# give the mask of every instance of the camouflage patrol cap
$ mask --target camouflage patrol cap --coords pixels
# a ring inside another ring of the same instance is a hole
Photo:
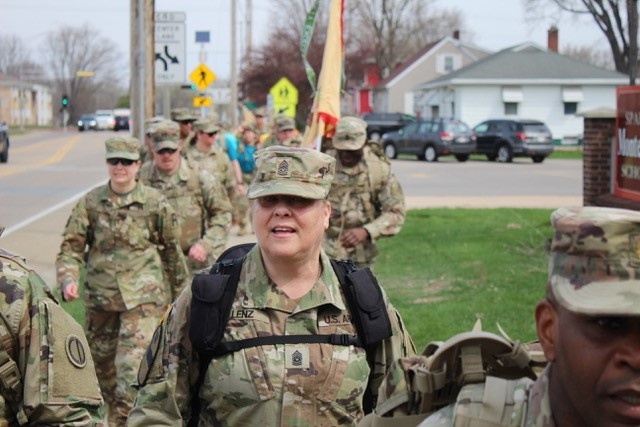
[[[594,207],[560,208],[551,215],[552,224],[555,230],[552,242],[549,269],[549,288],[558,303],[570,311],[591,315],[640,315],[640,212],[622,209]]]
[[[164,117],[160,116],[155,116],[145,120],[145,133],[146,135],[150,135],[154,126],[159,123],[166,120]]]
[[[192,122],[197,120],[198,118],[195,114],[188,109],[184,108],[186,109],[172,110],[171,115],[173,121],[180,122]]]
[[[294,119],[290,117],[283,114],[280,114],[274,118],[275,129],[279,132],[290,130],[296,130]]]
[[[335,134],[333,140],[333,147],[338,150],[358,150],[362,148],[366,141],[366,129],[367,125],[365,121],[356,117],[344,117],[338,121]]]
[[[248,198],[253,199],[273,195],[290,195],[310,199],[325,199],[330,189],[335,170],[335,158],[313,149],[279,146],[275,145],[259,150],[255,155],[256,175],[248,190]]]
[[[243,132],[246,131],[251,131],[255,133],[256,133],[256,128],[254,123],[250,122],[247,122],[242,124]]]
[[[150,130],[149,134],[151,138],[154,152],[156,153],[165,148],[178,149],[179,145],[179,134],[180,130],[179,126],[175,121],[163,120],[153,125]]]
[[[194,122],[193,126],[195,130],[200,131],[206,133],[212,133],[220,131],[220,127],[217,123],[213,118],[201,118]]]
[[[108,139],[105,141],[106,153],[106,159],[117,158],[129,159],[135,161],[140,159],[140,150],[141,146],[139,140],[133,137],[114,137]]]
[[[253,114],[257,117],[266,117],[266,111],[265,107],[257,107],[253,112]]]

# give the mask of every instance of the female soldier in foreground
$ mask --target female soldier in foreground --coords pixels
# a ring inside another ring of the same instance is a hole
[[[176,301],[158,329],[142,363],[138,378],[140,384],[134,407],[128,419],[128,426],[177,425],[190,419],[193,388],[201,369],[206,369],[204,380],[195,397],[202,407],[197,423],[201,426],[276,425],[292,426],[353,425],[364,415],[363,396],[367,388],[375,395],[388,364],[395,359],[416,352],[397,312],[383,294],[383,299],[391,321],[392,336],[378,345],[373,357],[375,374],[369,383],[370,370],[365,350],[358,346],[322,343],[257,345],[213,359],[207,367],[199,367],[199,358],[189,337],[189,320],[192,303],[192,288],[187,288]],[[243,265],[231,312],[224,334],[224,340],[231,341],[267,336],[300,335],[356,334],[351,312],[348,308],[337,277],[326,254],[320,249],[324,232],[328,225],[332,207],[326,200],[335,168],[335,158],[314,150],[279,146],[272,146],[256,153],[256,177],[249,189],[253,225],[258,243],[247,255]]]

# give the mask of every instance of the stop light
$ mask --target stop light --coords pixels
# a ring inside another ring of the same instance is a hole
[[[181,85],[181,88],[184,89],[196,90],[197,88],[197,86],[196,85],[192,83],[193,84],[185,84]]]
[[[67,95],[65,94],[62,95],[61,104],[63,108],[66,108],[69,104],[69,99]]]

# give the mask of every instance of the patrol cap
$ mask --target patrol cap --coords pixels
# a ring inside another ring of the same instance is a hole
[[[220,127],[217,123],[213,118],[201,118],[194,122],[193,127],[197,130],[206,133],[220,132]]]
[[[367,125],[365,121],[356,117],[343,117],[338,121],[335,134],[333,140],[333,147],[338,150],[358,150],[362,148],[366,141],[366,129]]]
[[[296,130],[294,118],[281,114],[274,118],[275,129],[279,132],[290,130]]]
[[[310,199],[325,199],[328,194],[335,171],[335,158],[310,148],[287,147],[275,145],[257,151],[255,155],[256,175],[248,190],[248,198],[253,199],[273,195],[290,195]]]
[[[193,122],[197,120],[198,118],[197,116],[187,109],[182,110],[178,111],[174,114],[172,114],[172,120],[176,121],[177,122]]]
[[[259,117],[266,117],[266,108],[264,107],[257,107],[253,112],[254,116]]]
[[[150,129],[150,135],[154,152],[158,152],[164,148],[177,149],[179,148],[179,134],[180,130],[179,126],[175,121],[164,120],[154,124]]]
[[[127,159],[137,161],[140,157],[140,152],[141,146],[139,140],[133,137],[115,137],[107,139],[105,142],[106,152],[106,159],[119,158]]]
[[[159,123],[166,120],[164,117],[160,116],[155,116],[145,120],[145,133],[146,135],[150,135],[154,126]]]
[[[242,124],[243,129],[243,133],[245,131],[251,131],[255,133],[256,133],[256,128],[254,123],[250,122],[247,122]]]
[[[572,312],[590,315],[640,315],[640,212],[623,209],[595,207],[582,207],[580,208],[560,208],[552,213],[551,220],[555,231],[551,246],[549,270],[549,288],[558,303]]]

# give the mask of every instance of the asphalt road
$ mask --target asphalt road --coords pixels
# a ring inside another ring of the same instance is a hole
[[[71,209],[78,198],[92,188],[107,181],[107,173],[104,158],[104,139],[117,134],[113,132],[77,132],[73,127],[66,132],[41,132],[20,136],[12,136],[8,163],[0,165],[0,224],[7,228],[0,240],[0,246],[21,254],[41,273],[47,282],[53,284],[55,278],[54,263],[61,239],[61,234]],[[535,207],[550,208],[582,204],[582,162],[574,160],[547,160],[541,164],[533,164],[530,159],[517,159],[511,164],[501,164],[485,161],[468,161],[461,164],[452,158],[445,157],[434,163],[411,160],[393,160],[392,167],[403,187],[408,208],[449,207]],[[253,235],[238,237],[232,234],[228,245],[253,240]]]

